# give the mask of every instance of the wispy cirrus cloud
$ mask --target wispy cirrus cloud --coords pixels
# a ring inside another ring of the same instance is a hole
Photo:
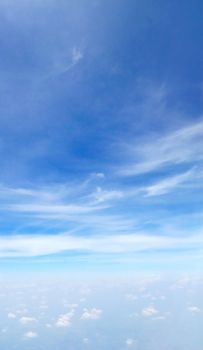
[[[168,166],[176,166],[180,164],[190,165],[199,164],[203,159],[202,148],[203,150],[203,121],[201,120],[178,129],[163,136],[158,135],[157,137],[150,140],[151,141],[140,142],[139,145],[127,145],[127,156],[129,160],[128,164],[122,166],[118,172],[119,175],[126,176],[132,176],[159,170]]]
[[[139,208],[140,204],[144,205],[145,200],[150,200],[157,196],[166,195],[177,188],[183,190],[193,183],[195,178],[202,183],[202,174],[200,170],[197,175],[197,170],[201,169],[202,155],[199,148],[202,144],[203,121],[180,129],[157,139],[152,145],[147,142],[142,148],[136,146],[130,154],[136,154],[136,165],[139,171],[133,172],[134,176],[146,171],[150,173],[164,168],[169,165],[173,165],[173,172],[170,176],[164,174],[160,177],[147,177],[144,182],[133,183],[123,186],[122,182],[129,174],[124,173],[120,176],[125,166],[121,167],[121,173],[105,176],[101,173],[91,175],[84,181],[77,181],[73,183],[25,188],[14,188],[1,185],[0,190],[1,205],[0,209],[3,216],[17,220],[19,227],[5,237],[1,237],[0,244],[0,257],[35,257],[67,253],[71,252],[97,255],[102,254],[123,254],[167,250],[190,250],[194,252],[202,247],[202,237],[201,230],[189,232],[182,229],[176,230],[170,223],[169,213],[163,218],[167,225],[162,223],[157,210],[152,212],[150,206],[143,216]],[[33,235],[27,228],[39,220],[39,224]],[[176,169],[178,164],[186,164],[186,170]],[[54,225],[59,225],[58,229],[53,229]],[[153,231],[153,224],[156,230],[151,232],[151,226]],[[116,185],[112,184],[116,178]],[[168,226],[167,230],[163,230]]]
[[[55,63],[55,69],[54,67],[51,74],[50,72],[50,77],[53,77],[59,75],[64,74],[68,72],[72,69],[84,58],[84,54],[81,48],[74,46],[71,51],[71,54],[69,59],[68,56],[62,59],[62,58],[56,62]]]
[[[87,213],[103,209],[107,207],[103,206],[83,205],[85,206],[73,204],[68,205],[68,204],[64,205],[56,204],[51,205],[44,203],[46,204],[36,204],[32,203],[32,204],[27,203],[27,204],[12,204],[6,208],[10,211],[19,212],[38,214],[65,214],[69,215],[74,214],[74,215]]]
[[[83,54],[82,50],[77,47],[73,47],[72,52],[72,63],[73,65],[77,64],[81,59],[82,61],[83,55]]]
[[[82,235],[90,235],[117,234],[125,232],[131,233],[135,225],[136,219],[115,211],[116,204],[120,199],[121,194],[120,191],[98,189],[92,181],[83,181],[85,182],[71,184],[55,185],[47,187],[29,188],[13,188],[1,186],[0,191],[0,198],[1,202],[0,209],[3,218],[7,221],[8,219],[14,223],[14,228],[13,232],[8,232],[9,237],[14,234],[22,234],[26,241],[29,235],[30,230],[39,236],[43,232],[51,232],[56,235],[61,231],[68,230],[69,234]]]
[[[55,235],[46,234],[30,235],[15,235],[3,237],[0,238],[0,257],[33,257],[50,255],[68,252],[100,253],[111,254],[145,252],[152,250],[175,249],[182,251],[189,249],[195,251],[203,248],[203,238],[200,233],[190,236],[179,235],[179,237],[164,236],[158,235],[152,235],[142,232],[138,232],[133,234],[128,234],[128,233],[116,235],[102,235],[76,236],[66,233]]]
[[[180,174],[165,178],[162,180],[151,185],[145,187],[143,190],[146,194],[146,196],[157,196],[166,194],[174,189],[178,187],[185,182],[186,182],[194,178],[195,174],[195,169],[194,171],[193,169],[186,172]]]

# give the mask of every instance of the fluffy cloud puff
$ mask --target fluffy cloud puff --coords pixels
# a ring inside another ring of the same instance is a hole
[[[59,327],[69,327],[71,325],[71,321],[73,314],[72,312],[70,313],[60,315],[57,321],[56,322],[56,326]]]
[[[150,317],[155,316],[159,313],[157,309],[156,310],[153,306],[149,306],[149,307],[143,309],[142,311],[142,315],[146,317]]]
[[[26,333],[25,332],[24,337],[29,339],[36,338],[38,335],[36,332],[30,331]]]
[[[88,310],[86,307],[83,311],[83,313],[81,317],[82,320],[96,320],[100,318],[102,313],[102,310],[100,309],[93,308]]]

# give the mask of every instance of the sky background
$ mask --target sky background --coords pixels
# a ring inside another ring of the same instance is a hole
[[[1,271],[59,271],[120,271],[132,270],[138,272],[154,270],[164,272],[187,271],[195,273],[202,271],[203,245],[203,130],[202,101],[203,83],[202,17],[203,1],[145,0],[102,0],[75,1],[49,0],[0,0],[0,243]]]

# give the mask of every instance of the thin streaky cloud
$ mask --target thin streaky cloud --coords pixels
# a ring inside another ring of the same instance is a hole
[[[103,253],[123,253],[138,252],[163,249],[176,249],[183,250],[187,249],[194,250],[198,250],[202,247],[203,249],[203,240],[202,235],[198,233],[188,237],[181,236],[177,237],[167,236],[159,236],[161,235],[154,236],[144,233],[138,233],[132,234],[124,234],[107,236],[103,235],[96,235],[84,237],[74,236],[64,233],[65,234],[51,235],[47,234],[41,235],[29,235],[5,237],[0,238],[0,258],[11,257],[32,257],[50,255],[65,252],[70,252]]]
[[[72,51],[72,64],[76,64],[83,58],[83,54],[81,50],[82,49],[77,48],[79,47],[74,47]]]
[[[120,170],[118,170],[118,175],[129,176],[152,172],[165,167],[173,165],[174,167],[180,164],[197,164],[203,160],[203,155],[201,150],[203,149],[203,121],[183,127],[168,134],[163,137],[159,137],[155,140],[142,144],[142,143],[138,146],[128,145],[128,153],[129,163],[125,166],[121,166]]]
[[[43,75],[40,78],[38,82],[41,83],[46,82],[57,77],[67,73],[73,69],[74,69],[74,67],[78,65],[81,60],[83,60],[84,56],[83,50],[76,46],[74,46],[71,50],[70,57],[67,57],[70,55],[64,55],[63,53],[63,57],[60,57],[51,64],[53,65],[49,68],[48,72]]]
[[[8,210],[16,212],[33,213],[50,214],[58,214],[56,213],[65,214],[78,214],[87,213],[103,209],[108,207],[106,206],[92,206],[88,205],[84,206],[80,205],[58,205],[40,204],[36,204],[32,203],[34,204],[14,204],[4,208]]]
[[[59,75],[64,74],[71,70],[72,69],[82,60],[84,56],[82,50],[77,47],[73,47],[71,54],[71,63],[70,63],[66,65],[65,62],[63,64],[61,63],[55,73],[55,75]]]
[[[152,196],[157,196],[166,194],[172,191],[178,187],[185,182],[194,178],[195,172],[194,170],[191,170],[184,173],[166,178],[156,183],[146,187],[146,188],[142,190],[147,194],[145,195],[149,197]]]

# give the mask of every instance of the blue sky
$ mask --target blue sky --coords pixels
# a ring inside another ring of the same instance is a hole
[[[1,0],[0,5],[1,26],[0,35],[0,160],[1,164],[0,181],[0,253],[2,268],[22,270],[26,269],[113,270],[177,270],[198,271],[202,269],[203,240],[203,202],[202,198],[203,176],[202,55],[202,1],[196,1],[104,1],[74,1],[37,0],[27,1]]]

